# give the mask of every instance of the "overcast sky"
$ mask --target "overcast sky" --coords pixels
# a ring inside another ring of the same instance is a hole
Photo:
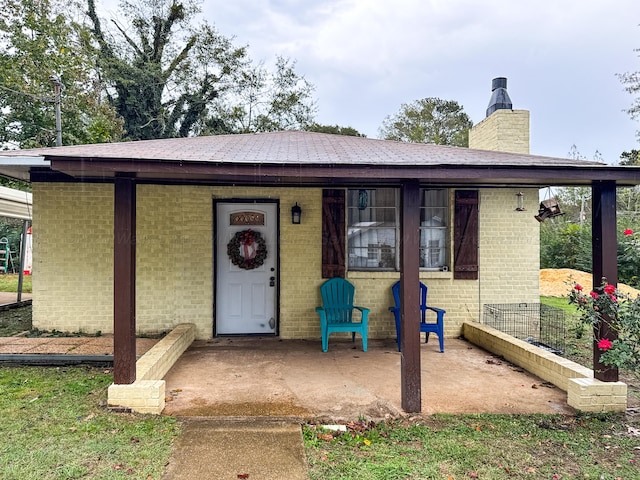
[[[317,120],[321,123],[353,127],[375,139],[385,116],[398,112],[401,104],[425,97],[436,97],[459,102],[475,124],[484,118],[491,92],[491,79],[501,76],[508,78],[508,92],[515,108],[531,111],[531,154],[566,157],[573,144],[585,158],[592,159],[597,149],[608,163],[617,162],[622,151],[639,148],[636,132],[640,127],[624,110],[630,107],[633,97],[625,91],[616,74],[640,70],[640,59],[634,49],[640,48],[640,0],[634,0],[205,0],[204,12],[207,19],[223,34],[236,37],[236,44],[248,44],[252,59],[270,61],[278,54],[297,60],[297,71],[315,85],[318,108]]]
[[[484,118],[491,94],[491,80],[496,77],[508,77],[508,91],[514,108],[531,111],[531,154],[567,157],[573,144],[584,158],[592,159],[597,150],[609,164],[617,162],[621,152],[640,147],[636,134],[640,124],[623,111],[631,106],[633,97],[625,91],[616,74],[640,71],[640,58],[635,50],[640,48],[640,0],[204,0],[204,17],[226,36],[235,36],[235,45],[248,45],[252,60],[270,62],[279,54],[297,61],[296,70],[315,86],[319,123],[352,127],[372,138],[377,138],[383,118],[399,111],[401,104],[428,97],[457,101],[476,124]],[[103,0],[103,5],[117,4],[116,0]]]

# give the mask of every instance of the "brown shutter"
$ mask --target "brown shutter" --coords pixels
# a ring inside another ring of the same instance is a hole
[[[323,191],[322,212],[322,278],[345,277],[345,190],[338,190],[328,189]]]
[[[455,192],[454,233],[454,279],[470,279],[474,280],[478,279],[478,255],[479,233],[478,210],[478,191],[472,190],[460,190]]]

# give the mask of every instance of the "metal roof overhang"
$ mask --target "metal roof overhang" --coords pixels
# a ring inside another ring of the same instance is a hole
[[[397,185],[407,180],[417,180],[424,184],[490,186],[524,186],[537,187],[551,185],[591,185],[593,181],[614,181],[619,186],[640,185],[640,167],[618,167],[603,165],[575,166],[551,166],[529,165],[525,166],[483,165],[422,165],[356,164],[344,165],[240,163],[187,162],[92,158],[65,158],[49,157],[51,169],[33,171],[33,181],[45,181],[61,173],[76,181],[112,181],[116,175],[133,176],[139,183],[228,184],[297,186],[344,185]]]
[[[46,168],[50,167],[50,161],[41,156],[19,156],[19,151],[16,151],[16,156],[10,157],[4,157],[0,159],[0,175],[10,178],[30,182],[30,172],[32,168]]]
[[[30,220],[32,212],[32,194],[28,192],[23,191],[0,186],[0,216],[20,219],[25,220]]]

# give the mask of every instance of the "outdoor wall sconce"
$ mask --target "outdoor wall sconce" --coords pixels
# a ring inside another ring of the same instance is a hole
[[[524,207],[524,194],[521,192],[519,192],[515,194],[517,198],[517,206],[515,210],[518,211],[523,211],[527,210]]]
[[[538,215],[533,216],[540,222],[542,222],[546,219],[555,217],[565,214],[561,210],[557,201],[555,198],[551,198],[543,201],[540,204]]]
[[[292,224],[300,224],[301,222],[301,218],[302,210],[300,206],[299,207],[296,201],[296,204],[291,208],[291,212]]]

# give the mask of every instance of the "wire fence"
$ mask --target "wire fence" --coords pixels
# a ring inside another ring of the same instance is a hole
[[[565,311],[539,303],[519,303],[517,304],[485,304],[483,311],[483,323],[516,338],[520,339],[558,355],[564,355],[566,334],[565,325]]]

